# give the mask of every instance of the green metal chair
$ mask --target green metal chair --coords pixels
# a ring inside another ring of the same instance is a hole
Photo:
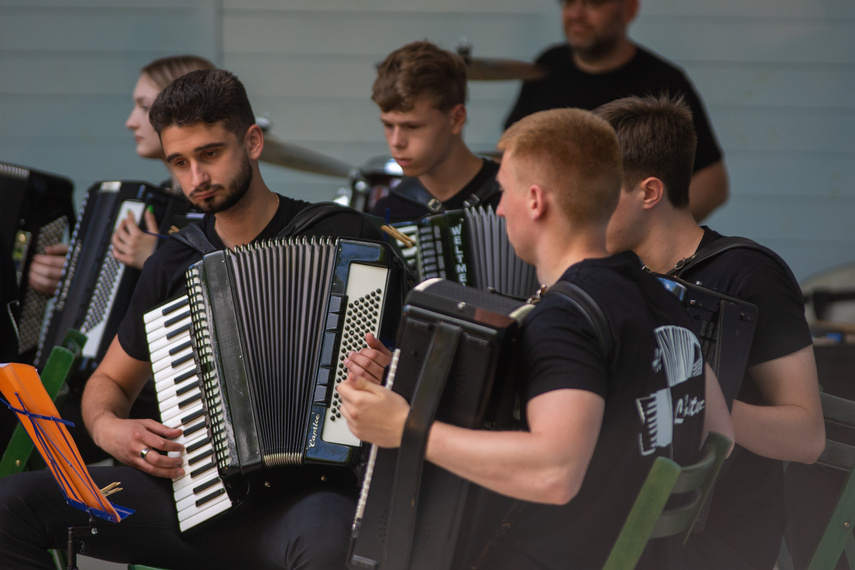
[[[80,357],[81,351],[86,342],[86,336],[75,330],[70,330],[66,336],[62,345],[53,348],[40,377],[43,385],[50,398],[55,401],[71,370]],[[38,456],[32,456],[35,446],[23,426],[19,424],[15,429],[0,460],[0,478],[30,468],[43,467],[43,465],[32,465]]]
[[[855,432],[855,402],[825,393],[820,393],[827,432],[826,448],[816,463],[847,472],[847,476],[843,487],[840,492],[832,515],[808,565],[808,570],[833,570],[844,553],[849,568],[855,570],[855,537],[853,537],[853,525],[855,525],[855,446],[836,439],[844,434],[849,435],[850,439]]]
[[[632,570],[638,562],[649,540],[684,533],[684,541],[688,539],[731,445],[731,441],[721,434],[709,432],[702,450],[702,457],[697,463],[684,467],[667,458],[659,457],[655,460],[604,566],[604,570]],[[675,507],[666,507],[669,497],[679,495],[684,499]]]

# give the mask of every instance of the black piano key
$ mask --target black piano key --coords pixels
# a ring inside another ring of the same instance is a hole
[[[168,355],[173,356],[182,351],[192,347],[192,341],[188,340],[180,345],[174,347],[169,350]]]
[[[172,304],[167,306],[162,309],[162,315],[165,316],[174,311],[179,309],[185,305],[189,304],[189,299],[186,295]]]
[[[215,464],[211,462],[195,470],[191,471],[190,476],[194,478],[214,468]]]
[[[200,461],[204,459],[213,455],[213,450],[209,449],[188,460],[188,466],[194,465]]]
[[[168,328],[186,318],[190,317],[190,310],[180,314],[165,321],[164,326]]]
[[[194,420],[204,415],[204,409],[201,409],[181,419],[181,425],[185,425]],[[185,430],[185,435],[187,433]]]
[[[174,379],[174,383],[177,384],[191,378],[198,376],[198,369],[194,367],[194,368],[178,376]]]
[[[193,488],[192,493],[196,495],[218,483],[221,480],[216,476],[211,479]]]
[[[183,430],[183,435],[187,436],[191,435],[197,431],[205,428],[205,423],[203,422],[199,422],[201,423],[195,424],[196,425],[190,427]]]
[[[181,387],[176,390],[176,395],[181,396],[194,389],[198,389],[201,384],[197,381]]]
[[[191,453],[199,449],[205,445],[207,445],[211,442],[210,438],[204,438],[186,447],[186,452]]]
[[[192,351],[183,357],[176,360],[171,363],[171,368],[175,368],[181,365],[189,360],[193,360],[193,356]]]
[[[196,501],[196,506],[198,507],[224,494],[226,489],[220,489]]]
[[[187,332],[191,330],[191,323],[189,323],[177,329],[171,331],[166,334],[166,339],[169,340]]]
[[[178,407],[181,408],[186,407],[186,406],[202,399],[202,394],[199,392],[180,402],[179,401]]]

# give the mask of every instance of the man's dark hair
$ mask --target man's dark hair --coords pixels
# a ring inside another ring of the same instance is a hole
[[[672,97],[663,94],[658,97],[627,97],[607,103],[593,111],[610,123],[617,133],[623,157],[624,185],[627,191],[644,179],[651,176],[658,178],[663,182],[670,202],[675,208],[686,208],[689,204],[689,185],[691,180],[697,139],[693,124],[691,111],[682,96]]]
[[[220,122],[241,141],[249,127],[255,124],[255,117],[244,86],[234,74],[222,69],[192,71],[178,78],[165,87],[157,96],[149,112],[149,119],[156,132],[160,135],[164,129],[171,126],[186,127],[202,123],[211,126]]]

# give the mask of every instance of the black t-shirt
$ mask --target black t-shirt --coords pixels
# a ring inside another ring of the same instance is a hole
[[[377,202],[370,213],[385,219],[388,211],[390,223],[414,221],[433,213],[425,203],[408,198],[401,191],[401,187],[410,185],[418,187],[426,195],[430,196],[415,177],[406,177],[388,195]],[[464,202],[474,194],[486,197],[481,203],[494,209],[497,207],[500,197],[496,180],[499,164],[492,160],[484,158],[482,166],[474,178],[456,194],[442,203],[443,210],[456,210],[464,208]]]
[[[524,402],[555,389],[579,389],[593,392],[605,399],[605,410],[597,445],[579,494],[563,507],[522,502],[522,513],[493,552],[488,568],[601,568],[656,456],[668,456],[683,464],[696,460],[703,430],[705,399],[702,355],[698,339],[690,330],[693,324],[680,303],[651,276],[642,271],[637,257],[626,253],[606,258],[585,260],[569,268],[560,279],[577,284],[593,297],[607,320],[612,348],[605,354],[592,327],[575,305],[559,295],[548,293],[525,320],[522,333],[523,367],[526,375],[522,398]],[[687,356],[670,361],[663,356],[677,348],[688,348],[680,353]],[[669,560],[656,557],[653,567],[666,568]],[[645,555],[646,561],[654,556],[655,546]]]
[[[638,45],[635,57],[624,66],[616,70],[599,74],[593,74],[582,71],[575,64],[572,57],[572,48],[565,43],[550,48],[538,57],[537,63],[547,68],[550,73],[543,79],[523,83],[519,96],[505,123],[506,128],[523,117],[539,111],[557,108],[572,107],[593,110],[601,105],[616,99],[633,95],[640,96],[667,94],[673,95],[682,94],[691,109],[698,142],[694,165],[695,172],[722,159],[722,153],[709,122],[703,103],[691,83],[682,70]]]
[[[758,305],[759,313],[748,361],[749,367],[791,354],[812,344],[810,331],[805,318],[802,292],[790,270],[775,258],[760,251],[746,248],[733,248],[681,273],[681,278]],[[723,540],[755,568],[771,568],[777,556],[786,521],[783,491],[783,462],[758,456],[738,446],[716,486],[706,529]],[[758,390],[746,375],[737,399],[753,404],[765,404]],[[698,251],[723,236],[706,227]]]
[[[185,292],[184,272],[193,263],[200,260],[203,256],[198,251],[175,240],[170,239],[155,251],[145,264],[136,288],[128,311],[119,327],[118,336],[120,344],[127,354],[136,359],[149,361],[149,353],[143,319],[144,313]],[[380,232],[365,216],[354,210],[342,207],[340,212],[322,219],[298,235],[309,237],[349,237],[382,240]],[[296,215],[311,204],[280,195],[279,206],[271,221],[253,241],[273,238]],[[214,228],[215,217],[207,214],[200,223],[208,239],[217,249],[226,249]]]

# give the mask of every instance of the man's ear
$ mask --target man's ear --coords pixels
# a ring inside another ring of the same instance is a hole
[[[648,177],[640,182],[639,186],[643,194],[642,201],[645,209],[650,209],[656,206],[665,196],[665,190],[663,182],[659,179],[655,177]]]
[[[244,143],[251,159],[256,160],[259,158],[264,145],[264,139],[263,132],[257,124],[252,124],[247,130],[244,137]]]
[[[534,184],[528,187],[528,193],[526,202],[526,206],[532,219],[535,220],[540,219],[546,214],[548,207],[546,194],[541,186]]]
[[[465,125],[467,117],[467,111],[465,105],[461,104],[457,104],[450,112],[450,117],[452,121],[452,129],[455,134],[459,134]]]

